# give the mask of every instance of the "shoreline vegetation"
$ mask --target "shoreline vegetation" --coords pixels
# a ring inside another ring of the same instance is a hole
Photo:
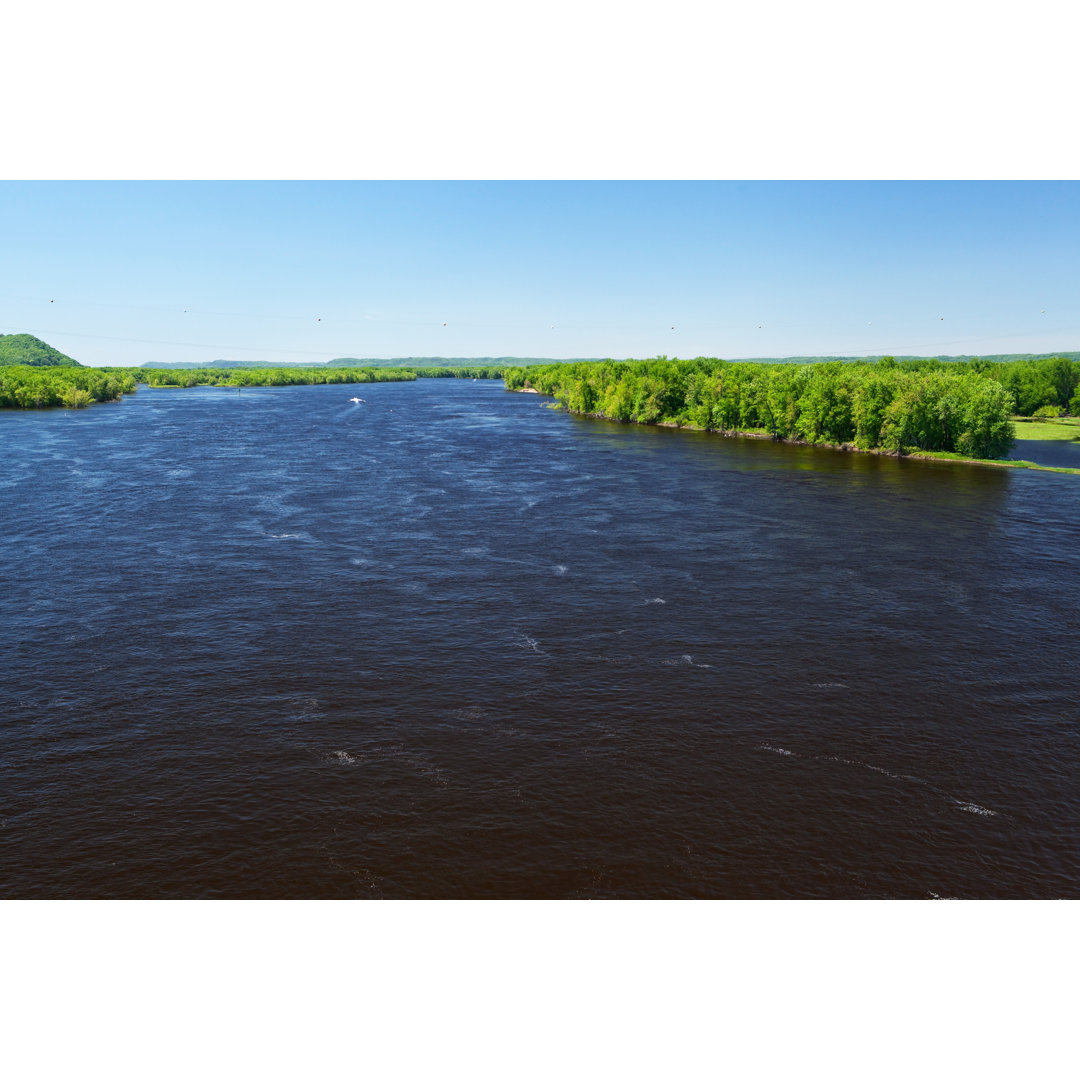
[[[1030,461],[1014,459],[989,459],[968,457],[952,452],[913,451],[904,453],[898,451],[879,449],[862,449],[851,443],[838,444],[821,442],[815,443],[799,438],[780,438],[764,430],[719,430],[668,421],[660,421],[647,426],[652,426],[700,432],[730,438],[744,438],[782,442],[788,445],[811,446],[846,453],[856,453],[924,461],[979,465],[1003,468],[1018,468],[1080,475],[1080,468],[1075,468],[1041,465]],[[613,419],[601,413],[574,413],[594,419],[605,420]],[[533,388],[520,388],[511,392],[534,394],[542,393]],[[563,408],[557,401],[551,407],[557,409]],[[632,421],[613,421],[620,423],[638,423]],[[1014,418],[1022,421],[1029,418]]]
[[[136,378],[124,369],[99,369],[69,366],[8,365],[0,367],[0,409],[35,409],[57,407],[80,409],[93,404],[117,400],[136,389]]]
[[[651,361],[562,364],[510,369],[503,375],[508,390],[537,392],[555,398],[555,408],[605,419],[785,441],[849,451],[1071,473],[1079,470],[1004,459],[1016,442],[1017,400],[1047,418],[1080,411],[1080,362],[1062,358],[1007,363],[920,361],[831,362],[801,366],[727,362],[706,358],[682,362],[661,357]]]
[[[484,364],[456,367],[313,367],[92,368],[80,366],[55,351],[39,363],[0,365],[0,409],[78,408],[122,398],[142,385],[157,387],[249,387],[413,381],[419,378],[502,378],[507,390],[542,394],[556,399],[553,407],[597,418],[826,447],[836,450],[1072,473],[1080,470],[1004,459],[1018,439],[1080,440],[1080,361],[1071,356],[1007,361],[915,359],[842,360],[797,364],[698,358],[689,362],[662,357],[641,361],[569,361],[511,367]]]
[[[0,409],[84,408],[95,403],[114,401],[137,390],[138,386],[186,388],[199,386],[250,387],[414,381],[418,378],[499,378],[502,370],[483,367],[419,369],[389,368],[268,368],[218,369],[202,368],[175,369],[159,368],[97,368],[64,366],[10,365],[0,367]]]

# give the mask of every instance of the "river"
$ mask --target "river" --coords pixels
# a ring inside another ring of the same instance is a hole
[[[1080,898],[1080,637],[1080,477],[897,459],[573,417],[492,381],[438,380],[345,387],[142,389],[121,402],[85,410],[1,413],[0,761],[0,898]]]

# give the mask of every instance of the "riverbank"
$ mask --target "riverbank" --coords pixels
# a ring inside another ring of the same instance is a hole
[[[979,465],[1000,468],[1012,468],[1080,475],[1080,469],[1041,465],[1037,463],[1023,460],[995,459],[976,459],[955,452],[913,451],[905,453],[881,449],[863,449],[849,443],[838,444],[825,442],[814,443],[803,439],[776,436],[764,429],[738,430],[730,429],[720,430],[671,421],[659,421],[653,424],[644,425],[688,430],[730,437],[764,439],[794,445],[816,447],[842,452],[939,462]],[[621,423],[639,423],[635,421],[614,420],[600,412],[585,412],[565,410],[574,414]],[[530,387],[511,390],[511,392],[540,394],[538,390]],[[556,401],[552,407],[559,409],[565,408]]]

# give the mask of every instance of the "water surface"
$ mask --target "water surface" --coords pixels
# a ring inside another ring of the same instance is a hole
[[[1017,440],[1013,449],[1008,456],[1010,460],[1026,460],[1042,465],[1070,468],[1080,468],[1080,441],[1060,440]]]
[[[1072,476],[901,460],[569,417],[490,381],[423,380],[417,383],[352,387],[154,390],[90,411],[0,414],[0,566],[1,897],[1080,897],[1080,687],[1074,667],[1080,620],[1080,483]]]

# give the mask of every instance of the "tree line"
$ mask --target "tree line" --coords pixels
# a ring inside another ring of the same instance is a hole
[[[194,387],[199,386],[248,387],[414,381],[418,378],[500,378],[502,368],[483,366],[452,368],[408,369],[400,368],[310,368],[288,367],[230,369],[226,368],[132,368],[44,367],[13,365],[0,368],[0,408],[84,407],[94,402],[113,400],[134,391],[139,383],[154,387]]]
[[[413,381],[418,378],[501,378],[502,369],[489,367],[435,368],[324,368],[297,367],[243,368],[235,369],[219,368],[169,369],[165,368],[109,369],[133,372],[137,382],[156,387],[231,386],[273,386],[338,384]]]
[[[101,369],[78,367],[12,365],[0,367],[0,408],[42,408],[58,406],[73,408],[83,408],[95,402],[113,401],[135,390],[137,380],[125,370],[106,371]]]
[[[1040,359],[1028,359],[1003,362],[994,362],[976,359],[969,362],[967,366],[998,381],[1014,397],[1016,414],[1029,417],[1043,411],[1051,415],[1080,414],[1080,361],[1063,357]]]
[[[653,360],[549,365],[508,370],[504,374],[507,389],[534,389],[555,397],[566,409],[622,421],[770,434],[776,438],[899,452],[921,451],[954,452],[977,458],[1003,457],[1013,444],[1015,434],[1011,419],[1016,399],[1003,380],[968,363],[925,361],[834,362],[800,365],[727,362],[707,357],[685,362],[660,357]]]
[[[413,373],[399,370],[357,369],[320,369],[291,367],[245,368],[235,369],[219,368],[170,369],[166,368],[149,368],[121,369],[133,373],[136,382],[153,387],[191,387],[200,386],[249,387],[364,383],[387,381],[410,381],[416,377]]]
[[[410,369],[420,378],[452,378],[475,379],[501,379],[505,370],[505,366],[495,366],[472,366],[450,367],[419,367]]]
[[[0,368],[0,408],[84,407],[94,402],[114,400],[143,383],[152,386],[270,386],[411,381],[417,378],[503,378],[509,389],[533,388],[557,398],[567,409],[623,421],[688,425],[708,430],[759,432],[782,438],[894,451],[952,451],[979,458],[1004,457],[1015,438],[1010,415],[1080,413],[1080,361],[1062,357],[995,362],[990,360],[944,361],[932,358],[802,364],[731,362],[701,357],[689,362],[659,358],[643,361],[579,361],[510,368],[492,365],[422,368],[109,368],[8,366]]]

